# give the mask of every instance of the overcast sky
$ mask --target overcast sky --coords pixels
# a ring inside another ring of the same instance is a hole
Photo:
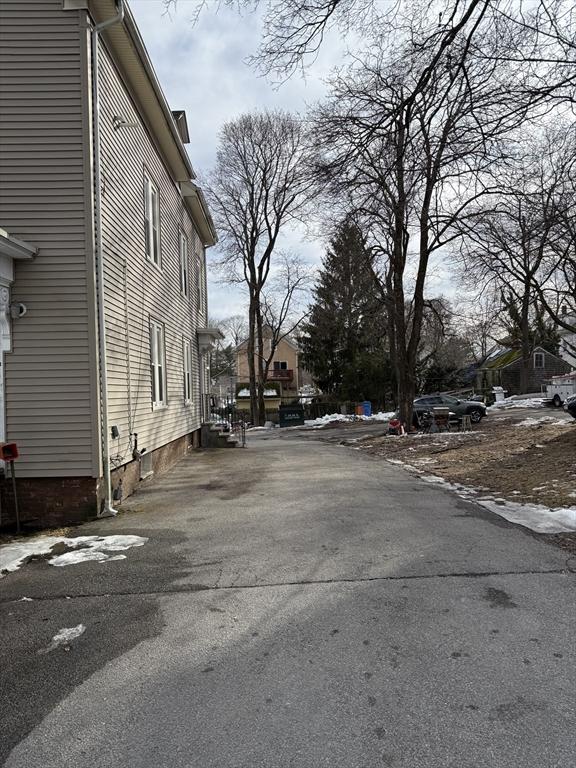
[[[341,62],[344,46],[334,38],[323,49],[319,58],[310,69],[305,80],[295,77],[277,89],[253,71],[245,62],[246,57],[257,51],[260,35],[260,17],[254,13],[241,16],[228,8],[217,9],[217,2],[209,2],[215,11],[205,10],[195,24],[192,19],[197,0],[178,0],[170,15],[165,13],[162,0],[130,0],[130,4],[170,107],[186,110],[191,140],[188,150],[193,166],[200,175],[214,164],[220,127],[226,122],[248,111],[276,107],[303,114],[308,105],[322,98],[327,92],[323,81],[333,67]],[[210,314],[215,317],[223,317],[239,312],[244,304],[241,292],[218,284],[211,280],[209,292]],[[307,261],[318,265],[323,251],[323,243],[299,232],[292,232],[287,235],[284,247],[300,252]]]
[[[198,0],[178,0],[167,15],[162,0],[130,0],[130,4],[170,108],[186,110],[191,142],[187,148],[193,165],[199,175],[211,168],[214,163],[220,129],[224,123],[246,112],[268,108],[284,108],[294,113],[305,114],[307,107],[327,95],[326,79],[333,68],[342,64],[347,45],[334,33],[329,33],[324,41],[318,59],[308,70],[306,79],[295,76],[278,88],[256,74],[245,62],[246,58],[257,51],[261,32],[260,15],[255,13],[242,16],[228,8],[219,7],[217,0],[208,0],[207,7],[194,24],[193,17]],[[243,312],[245,305],[242,291],[218,283],[213,277],[209,282],[209,312],[212,317],[219,318]],[[306,261],[318,266],[326,245],[318,238],[297,231],[287,233],[282,246],[303,256]],[[447,271],[444,254],[438,253],[431,261],[427,284],[429,294],[454,296],[457,290]]]

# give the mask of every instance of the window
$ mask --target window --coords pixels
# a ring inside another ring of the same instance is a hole
[[[288,366],[287,362],[283,361],[274,361],[274,370],[287,370]]]
[[[153,183],[149,177],[145,175],[144,179],[145,185],[145,241],[146,257],[160,268],[160,225],[159,192],[157,186]]]
[[[543,369],[545,366],[545,357],[543,352],[535,352],[534,355],[534,368],[537,369]]]
[[[184,399],[185,403],[191,403],[192,399],[192,349],[191,342],[185,338],[183,341],[183,383]]]
[[[188,296],[188,241],[184,233],[180,230],[179,237],[180,274],[180,289],[183,296]]]
[[[205,277],[204,260],[202,255],[198,255],[197,260],[197,278],[198,282],[197,286],[198,290],[198,312],[203,315],[205,311],[204,290]]]
[[[162,407],[166,405],[166,380],[165,349],[164,326],[154,320],[150,320],[150,346],[152,397],[152,405],[153,409]]]

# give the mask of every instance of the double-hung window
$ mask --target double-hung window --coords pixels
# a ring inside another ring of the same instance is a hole
[[[198,310],[199,314],[204,315],[205,309],[204,290],[205,292],[205,276],[203,255],[199,254],[197,258],[197,286],[198,292],[197,296],[198,304]]]
[[[543,352],[535,352],[533,360],[534,360],[534,369],[544,369],[545,365],[545,356]]]
[[[153,409],[159,408],[165,406],[167,402],[166,393],[166,366],[165,341],[164,326],[156,321],[151,319],[150,324],[150,345],[152,405]]]
[[[184,233],[180,229],[179,236],[179,248],[180,270],[180,289],[183,296],[188,296],[188,285],[189,281],[188,274],[188,241]]]
[[[183,385],[184,399],[185,403],[191,403],[192,399],[192,346],[190,341],[184,338],[183,343]]]
[[[160,248],[160,216],[159,191],[157,187],[147,174],[144,176],[145,198],[145,241],[146,257],[157,266],[161,267]]]

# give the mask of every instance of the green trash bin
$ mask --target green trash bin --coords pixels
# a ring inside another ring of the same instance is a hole
[[[304,409],[302,405],[294,405],[280,406],[279,411],[279,427],[299,426],[304,425]]]

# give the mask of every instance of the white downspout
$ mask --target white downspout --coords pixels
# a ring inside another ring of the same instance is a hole
[[[124,0],[117,0],[117,15],[93,27],[91,34],[92,48],[92,96],[93,120],[94,188],[96,263],[96,275],[99,351],[100,397],[101,403],[101,452],[105,486],[104,506],[98,513],[98,517],[109,517],[117,515],[117,510],[112,507],[112,491],[109,447],[108,392],[106,346],[105,302],[104,287],[104,262],[102,236],[101,203],[100,138],[100,108],[98,79],[99,81],[99,36],[102,31],[115,24],[122,22],[124,17]]]

